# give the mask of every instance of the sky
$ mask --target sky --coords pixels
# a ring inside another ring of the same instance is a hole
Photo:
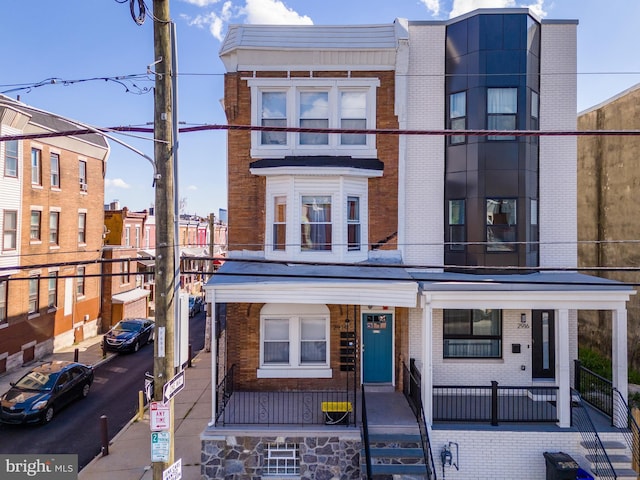
[[[230,24],[313,24],[317,25],[366,24],[389,24],[399,17],[411,20],[445,20],[479,8],[529,7],[542,19],[578,19],[578,112],[596,105],[640,82],[640,56],[637,51],[637,23],[640,16],[640,0],[395,0],[170,0],[170,14],[176,27],[178,74],[178,118],[181,126],[227,123],[220,102],[223,96],[223,65],[218,56],[219,49]],[[144,0],[147,7],[144,21],[140,26],[132,17],[128,0],[0,0],[2,64],[0,68],[0,92],[40,109],[96,127],[151,126],[154,110],[152,74],[147,74],[148,66],[154,62],[153,41],[152,0]],[[180,134],[178,154],[178,195],[181,213],[207,216],[227,207],[226,174],[226,130]],[[105,179],[105,203],[116,201],[134,211],[146,210],[154,204],[153,171],[147,160],[130,149],[112,141]],[[117,139],[152,158],[154,153],[151,135],[118,135]],[[140,14],[135,0],[135,15]]]

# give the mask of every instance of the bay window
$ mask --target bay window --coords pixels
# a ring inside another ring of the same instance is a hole
[[[484,310],[446,309],[443,313],[443,358],[502,358],[502,311],[491,309]]]
[[[360,205],[359,198],[350,196],[347,200],[347,240],[348,250],[360,250],[361,246],[360,227]]]
[[[516,251],[517,230],[516,215],[516,207],[517,201],[514,199],[502,199],[488,198],[486,201],[486,214],[487,252],[511,252]]]
[[[331,250],[332,246],[331,196],[303,196],[302,201],[301,232],[301,246],[302,250],[313,251],[322,251]]]

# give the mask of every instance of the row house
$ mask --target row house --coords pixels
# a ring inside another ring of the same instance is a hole
[[[155,265],[155,251],[149,247],[156,242],[150,239],[152,226],[148,225],[149,211],[133,212],[126,207],[120,208],[119,202],[113,201],[104,209],[104,275],[102,279],[103,299],[102,331],[105,332],[123,318],[145,318],[149,316],[150,302],[153,298],[153,277],[152,272]],[[155,222],[152,223],[155,237]]]
[[[203,478],[256,478],[291,475],[297,478],[359,478],[367,474],[420,475],[424,478],[545,478],[545,450],[562,450],[605,478],[630,478],[629,468],[613,467],[599,443],[581,444],[583,438],[622,439],[619,427],[627,424],[627,303],[634,292],[630,285],[581,274],[577,270],[577,138],[518,133],[576,129],[576,20],[542,20],[528,9],[482,9],[444,21],[409,21],[401,19],[386,25],[302,26],[231,25],[219,53],[225,68],[224,107],[229,125],[254,127],[227,131],[229,257],[205,287],[212,331],[212,420],[202,434]],[[606,311],[611,339],[613,382],[601,395],[578,386],[585,372],[573,365],[578,356],[578,315],[579,311]],[[602,432],[586,431],[587,397],[602,397],[617,408]],[[402,445],[398,433],[411,436],[421,448],[417,459],[384,452],[381,447]]]
[[[13,139],[0,142],[0,229],[3,233],[0,254],[0,373],[42,357],[58,348],[67,346],[97,333],[100,314],[100,265],[103,225],[104,174],[110,150],[104,136],[93,134],[37,138],[39,134],[45,135],[77,129],[78,125],[55,114],[40,110],[5,96],[0,96],[0,135],[5,136],[34,135],[28,139]]]

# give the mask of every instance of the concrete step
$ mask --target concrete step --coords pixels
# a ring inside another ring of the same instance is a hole
[[[426,466],[422,464],[405,465],[401,464],[372,464],[372,475],[422,475],[427,476],[427,471]]]

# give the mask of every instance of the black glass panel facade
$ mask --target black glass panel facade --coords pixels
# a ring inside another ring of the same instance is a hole
[[[458,266],[512,266],[537,267],[539,263],[537,243],[538,230],[537,211],[538,187],[538,137],[492,136],[467,136],[464,142],[446,140],[445,175],[445,206],[451,201],[464,199],[466,207],[466,245],[462,250],[457,243],[455,249],[445,247],[445,263],[451,270]],[[528,15],[523,13],[481,14],[447,25],[445,61],[446,74],[445,97],[448,103],[453,93],[466,92],[466,129],[486,130],[489,124],[514,125],[516,130],[537,130],[539,125],[539,111],[537,101],[539,97],[540,51],[540,24]],[[511,226],[515,233],[515,247],[500,249],[487,247],[488,232],[487,199],[514,198],[517,204],[516,225]],[[456,240],[450,237],[452,232],[447,215],[445,221],[445,246]],[[450,125],[450,107],[447,103],[445,125]],[[517,99],[513,101],[512,90],[517,90]]]

